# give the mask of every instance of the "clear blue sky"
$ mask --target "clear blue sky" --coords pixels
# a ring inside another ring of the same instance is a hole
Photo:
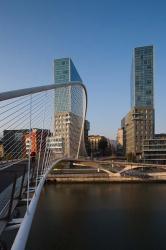
[[[164,0],[153,1],[149,0],[142,0],[138,1],[130,0],[83,0],[57,0],[40,0],[17,1],[1,0],[0,9],[0,91],[5,91],[9,90],[53,83],[53,59],[63,57],[71,57],[87,87],[89,97],[88,118],[91,124],[91,129],[90,133],[101,134],[105,135],[110,138],[115,138],[117,129],[120,125],[121,118],[129,111],[130,105],[130,78],[132,51],[133,47],[152,44],[155,46],[155,98],[156,120],[156,132],[166,132],[166,32],[166,4]]]

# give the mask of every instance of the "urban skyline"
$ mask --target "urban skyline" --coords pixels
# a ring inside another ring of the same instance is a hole
[[[91,123],[91,134],[102,134],[110,138],[115,138],[117,129],[120,125],[121,118],[128,110],[130,106],[130,78],[132,49],[136,47],[153,44],[155,47],[155,94],[154,99],[156,110],[156,132],[165,132],[165,112],[163,108],[165,104],[164,94],[166,89],[164,82],[166,81],[165,70],[165,60],[166,54],[164,33],[165,21],[165,3],[151,3],[149,8],[148,2],[144,2],[135,8],[134,2],[129,0],[119,6],[119,2],[110,1],[98,2],[94,9],[93,3],[88,3],[89,9],[86,8],[87,2],[76,4],[73,0],[70,4],[66,1],[66,8],[67,12],[63,9],[64,4],[54,1],[49,1],[39,6],[37,2],[33,4],[33,8],[31,8],[32,2],[30,1],[24,5],[19,3],[2,3],[0,13],[0,30],[1,40],[0,51],[1,55],[0,70],[1,91],[5,91],[13,89],[36,86],[37,85],[53,83],[53,58],[71,57],[77,66],[79,72],[88,89],[89,98],[88,119]],[[109,107],[109,117],[107,111],[104,107]],[[118,10],[119,16],[118,21],[116,14]],[[39,9],[41,14],[36,14],[38,9]],[[84,14],[86,11],[86,21]]]

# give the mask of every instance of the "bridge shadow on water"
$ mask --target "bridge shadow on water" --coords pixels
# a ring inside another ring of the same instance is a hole
[[[166,192],[166,184],[152,184],[148,183],[136,184],[99,184],[47,184],[42,192],[31,230],[26,249],[29,250],[43,250],[47,249],[54,250],[94,250],[98,249],[129,250],[145,249],[147,250],[166,249],[166,200],[165,196]]]

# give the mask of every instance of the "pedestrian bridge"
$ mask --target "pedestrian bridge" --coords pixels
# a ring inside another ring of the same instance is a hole
[[[87,108],[87,92],[85,86],[80,82],[70,82],[66,84],[54,84],[25,89],[17,90],[6,92],[0,94],[0,182],[0,234],[5,231],[9,231],[14,229],[18,229],[15,239],[11,248],[21,250],[25,249],[26,243],[29,233],[36,208],[40,195],[42,189],[48,174],[55,165],[63,160],[79,159],[79,157],[86,157],[86,151],[84,141],[84,127]],[[25,207],[25,215],[20,218],[19,209],[20,205]],[[5,249],[4,243],[0,241],[0,248]]]

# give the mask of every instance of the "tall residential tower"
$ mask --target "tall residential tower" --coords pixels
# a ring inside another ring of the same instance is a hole
[[[153,88],[154,82],[154,78],[153,69],[154,71],[153,62],[153,46],[146,46],[144,47],[139,47],[134,49],[132,65],[132,69],[131,88],[131,106],[132,108],[137,107],[141,108],[142,107],[149,108],[153,108],[154,102]]]
[[[125,117],[124,130],[126,149],[125,148],[126,154],[133,153],[137,158],[141,158],[143,146],[144,139],[149,139],[154,137],[154,66],[153,68],[154,61],[153,50],[153,46],[146,46],[142,47],[134,48],[132,64],[131,91],[131,109],[129,113]]]

